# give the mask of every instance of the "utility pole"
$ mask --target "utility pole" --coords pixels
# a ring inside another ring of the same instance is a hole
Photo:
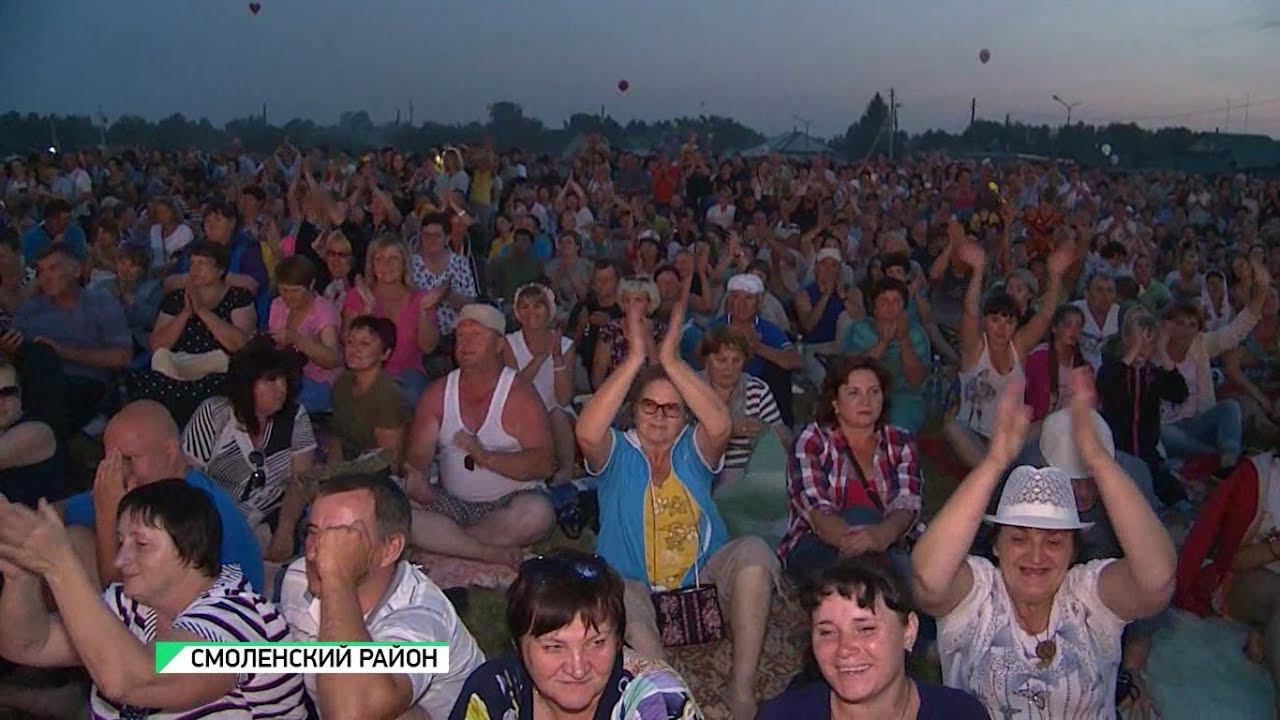
[[[897,129],[897,108],[895,90],[892,86],[890,89],[890,101],[889,105],[890,111],[890,132],[888,156],[890,161],[893,161],[895,154],[895,145]]]
[[[1230,132],[1231,101],[1231,99],[1227,97],[1226,104],[1226,116],[1224,126],[1226,132]]]
[[[1248,133],[1248,115],[1250,103],[1250,94],[1246,93],[1245,97],[1244,118],[1244,132]]]

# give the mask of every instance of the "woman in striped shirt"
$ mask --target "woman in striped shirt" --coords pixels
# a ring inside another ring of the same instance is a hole
[[[758,436],[766,429],[774,431],[784,448],[790,448],[792,440],[791,432],[782,421],[781,413],[767,383],[744,372],[745,363],[751,358],[750,346],[744,336],[727,326],[720,326],[711,329],[703,339],[701,348],[705,369],[702,374],[721,399],[729,407],[732,423],[732,433],[724,458],[724,468],[720,474],[719,483],[730,482],[743,474],[754,450]]]
[[[280,563],[294,556],[296,527],[306,504],[297,478],[312,466],[317,445],[308,414],[297,402],[301,364],[305,358],[276,346],[269,336],[257,336],[231,358],[227,375],[226,395],[217,395],[203,401],[183,430],[182,447],[192,463],[232,496],[264,545],[264,558]]]
[[[6,503],[0,504],[0,566],[5,580],[0,599],[0,655],[19,664],[42,667],[84,666],[94,682],[90,698],[92,718],[246,720],[265,718],[292,720],[308,717],[302,680],[299,675],[259,674],[157,674],[154,642],[279,642],[287,639],[288,628],[274,606],[251,590],[235,564],[220,569],[221,522],[208,494],[176,478],[134,488],[119,502],[118,529],[121,544],[116,562],[124,582],[111,584],[101,596],[74,552],[67,532],[53,507],[42,501],[38,511]],[[46,610],[40,581],[49,585],[58,614]]]

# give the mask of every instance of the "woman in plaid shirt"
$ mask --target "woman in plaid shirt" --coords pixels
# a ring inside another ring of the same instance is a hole
[[[921,478],[914,436],[907,430],[887,424],[890,377],[887,370],[875,360],[861,356],[845,356],[836,361],[828,370],[816,408],[816,420],[799,433],[788,464],[789,524],[778,551],[790,576],[800,580],[813,570],[840,557],[890,551],[913,526],[921,504]],[[908,578],[907,552],[902,549],[889,553],[896,568]]]

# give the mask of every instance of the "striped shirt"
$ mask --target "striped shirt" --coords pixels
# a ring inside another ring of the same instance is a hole
[[[788,462],[789,510],[788,527],[777,551],[783,559],[803,536],[813,530],[808,518],[812,512],[840,513],[853,506],[873,507],[883,515],[902,508],[916,514],[920,511],[922,480],[914,435],[903,428],[887,425],[877,430],[873,472],[865,484],[860,481],[853,454],[840,429],[815,422],[805,427],[798,436]]]
[[[295,674],[247,674],[239,676],[235,689],[220,699],[197,708],[180,711],[163,711],[118,704],[102,696],[95,685],[89,698],[94,720],[145,718],[152,720],[243,720],[263,719],[292,720],[307,717],[302,677]],[[173,630],[189,633],[211,642],[226,641],[279,642],[288,640],[288,627],[277,609],[248,585],[237,566],[225,566],[212,585],[173,620]],[[156,614],[154,610],[126,596],[121,583],[113,583],[102,595],[107,606],[139,641],[149,644],[156,640]]]
[[[767,432],[774,426],[782,423],[782,418],[776,402],[767,384],[757,377],[743,373],[730,402],[730,412],[735,423],[745,418],[754,418],[763,424]],[[755,448],[756,436],[731,436],[724,458],[724,469],[745,468]],[[700,374],[706,379],[706,372]]]
[[[184,429],[182,439],[183,450],[193,463],[237,501],[251,527],[256,526],[279,507],[292,476],[292,457],[297,454],[313,452],[317,447],[309,416],[301,406],[296,407],[292,422],[282,421],[279,414],[268,422],[261,448],[255,448],[252,439],[235,418],[230,401],[221,395],[204,400]],[[260,449],[264,457],[265,484],[250,486],[255,467],[250,458],[255,449]]]

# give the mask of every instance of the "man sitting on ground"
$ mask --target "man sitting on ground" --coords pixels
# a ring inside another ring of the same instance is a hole
[[[183,478],[188,485],[202,489],[210,495],[222,521],[221,557],[224,564],[237,564],[254,589],[265,594],[263,561],[257,540],[234,499],[203,473],[191,467],[181,448],[179,431],[169,412],[156,401],[142,400],[127,405],[110,420],[103,435],[105,457],[97,468],[92,491],[72,496],[66,502],[64,513],[70,536],[85,566],[103,587],[120,579],[116,564],[117,544],[117,508],[124,495],[133,488],[171,478]]]
[[[541,482],[553,474],[553,450],[547,410],[533,385],[504,364],[501,355],[506,324],[501,312],[489,305],[471,304],[461,310],[456,333],[455,357],[458,367],[445,378],[432,384],[419,402],[407,444],[406,473],[408,493],[424,508],[416,510],[411,545],[431,552],[515,566],[522,557],[522,549],[548,535],[554,520],[554,509]],[[440,487],[428,485],[426,473],[439,447]]]
[[[14,330],[0,337],[0,348],[12,356],[28,384],[66,384],[66,392],[59,413],[65,415],[53,428],[59,433],[80,428],[100,410],[114,372],[127,367],[132,358],[133,340],[124,311],[114,297],[100,291],[82,289],[79,284],[80,263],[69,246],[56,242],[41,253],[36,263],[40,292],[18,308],[14,320]]]
[[[731,278],[727,284],[726,314],[712,323],[712,327],[727,325],[747,339],[751,352],[746,364],[746,372],[764,381],[777,401],[784,424],[790,425],[792,420],[791,406],[793,373],[804,365],[802,357],[781,328],[761,316],[761,304],[765,295],[765,286],[760,277],[752,273],[742,273]]]
[[[305,674],[304,683],[322,718],[447,718],[469,674],[484,662],[484,655],[444,594],[424,573],[403,559],[410,530],[410,504],[402,491],[384,475],[345,475],[320,484],[308,520],[305,556],[290,564],[282,584],[279,607],[296,641],[345,642],[448,642],[449,672],[442,674]]]

